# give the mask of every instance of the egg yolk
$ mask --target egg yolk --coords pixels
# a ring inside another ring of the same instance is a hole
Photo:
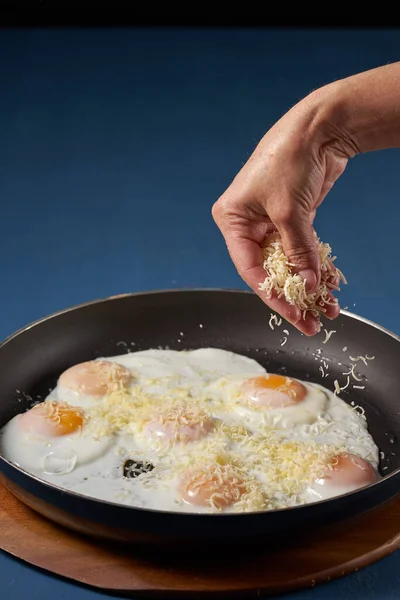
[[[156,415],[146,426],[147,431],[161,439],[168,441],[181,442],[186,443],[198,440],[207,435],[213,429],[213,421],[207,414],[200,412],[191,412],[190,409],[180,408]]]
[[[180,482],[178,486],[178,490],[184,502],[192,505],[203,506],[211,506],[218,509],[222,509],[231,505],[238,501],[242,495],[246,490],[246,486],[242,479],[230,468],[226,466],[218,466],[213,465],[194,470],[185,476]]]
[[[82,393],[91,396],[102,396],[112,391],[118,391],[122,386],[126,386],[131,381],[132,377],[130,371],[121,365],[107,361],[88,361],[71,367],[62,374],[59,379],[59,384],[78,393]]]
[[[326,469],[322,478],[317,480],[317,483],[321,485],[350,486],[362,487],[375,482],[379,479],[379,475],[369,462],[357,455],[347,453],[343,453],[334,457]]]
[[[247,402],[250,402],[253,406],[273,409],[282,408],[299,403],[305,398],[307,391],[304,385],[297,381],[281,375],[273,374],[268,374],[261,376],[246,380],[240,387],[241,391],[245,396]]]
[[[83,412],[79,409],[55,402],[44,402],[37,405],[28,411],[20,415],[20,425],[23,430],[48,437],[57,437],[67,435],[75,432],[81,429],[84,423],[84,417]]]

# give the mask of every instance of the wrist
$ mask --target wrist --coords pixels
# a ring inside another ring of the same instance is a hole
[[[331,150],[347,159],[352,158],[357,154],[363,152],[353,119],[351,104],[347,100],[351,97],[346,80],[341,80],[322,87],[311,93],[305,100],[309,113],[312,117],[309,122],[308,130],[310,135],[317,143],[320,150]]]
[[[400,62],[392,64],[368,71],[331,83],[310,94],[308,101],[314,108],[318,127],[327,144],[332,146],[349,158],[357,154],[384,149],[400,147]]]

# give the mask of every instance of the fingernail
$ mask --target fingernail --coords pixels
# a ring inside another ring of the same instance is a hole
[[[311,269],[306,269],[299,271],[298,275],[300,275],[300,277],[306,281],[306,291],[310,293],[311,292],[313,292],[316,286],[317,280],[315,272]]]
[[[297,307],[294,306],[290,306],[289,312],[287,317],[289,321],[293,324],[297,323],[301,320],[302,316],[301,310]]]

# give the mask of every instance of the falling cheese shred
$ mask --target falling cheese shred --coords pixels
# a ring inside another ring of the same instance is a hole
[[[356,373],[355,372],[355,368],[356,366],[353,362],[350,367],[350,371],[343,373],[343,375],[348,376],[352,376],[357,382],[362,381],[362,378],[358,377]]]
[[[278,328],[281,325],[282,321],[282,319],[277,317],[277,315],[273,313],[272,312],[270,317],[269,324],[269,325],[272,330],[274,330],[274,326],[275,324]]]
[[[325,334],[325,338],[323,342],[321,343],[326,344],[334,333],[336,333],[336,330],[332,330],[328,331],[329,330],[324,329]]]

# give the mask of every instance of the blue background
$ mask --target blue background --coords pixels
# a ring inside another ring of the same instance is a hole
[[[246,288],[230,261],[223,240],[211,217],[211,205],[222,194],[266,130],[287,110],[310,91],[330,81],[400,59],[400,30],[202,29],[70,30],[0,30],[0,263],[1,267],[0,338],[47,314],[78,303],[114,294],[163,288],[202,287]],[[329,241],[350,284],[341,293],[342,305],[400,334],[398,256],[400,150],[387,150],[354,158],[319,210],[315,227],[323,241]],[[292,600],[337,599],[398,599],[400,595],[400,552],[363,571],[309,591],[291,595]],[[0,596],[6,600],[59,598],[98,599],[102,594],[51,577],[0,553]]]

